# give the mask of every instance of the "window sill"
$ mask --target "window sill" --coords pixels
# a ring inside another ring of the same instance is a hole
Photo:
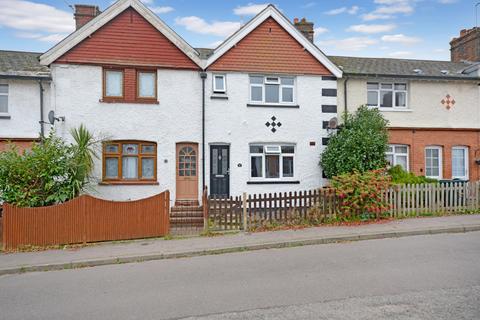
[[[300,184],[300,181],[296,180],[298,181],[247,181],[247,184],[260,184],[258,185],[265,184]]]
[[[226,94],[222,93],[215,93],[211,95],[210,98],[211,99],[228,100],[228,96]]]
[[[139,99],[133,100],[113,99],[100,99],[99,102],[102,103],[110,103],[108,104],[114,103],[133,104],[159,104],[159,101],[157,100],[147,100]]]
[[[384,112],[411,112],[414,110],[407,108],[378,108],[379,111]]]
[[[11,119],[11,116],[8,114],[0,114],[0,119]]]
[[[99,182],[99,185],[109,186],[110,185],[159,185],[159,182],[155,181],[101,181],[103,182]]]
[[[299,105],[287,104],[261,104],[247,103],[247,107],[254,107],[273,108],[300,108],[300,106]]]

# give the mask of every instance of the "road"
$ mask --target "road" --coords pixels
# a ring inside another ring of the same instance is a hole
[[[0,319],[182,319],[423,319],[480,319],[480,231],[463,234],[448,234],[377,240],[269,250],[108,266],[80,269],[10,275],[0,277]]]

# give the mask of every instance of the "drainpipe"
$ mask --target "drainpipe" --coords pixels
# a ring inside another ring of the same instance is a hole
[[[39,85],[40,101],[40,137],[43,141],[44,135],[44,93],[44,89],[42,84],[42,80],[40,80],[38,81]]]
[[[345,115],[348,111],[347,102],[347,83],[349,79],[348,77],[345,77],[344,84],[344,113]]]
[[[199,73],[202,80],[202,190],[206,189],[205,188],[205,174],[206,170],[205,165],[205,81],[207,77],[207,73],[203,71],[203,72]]]

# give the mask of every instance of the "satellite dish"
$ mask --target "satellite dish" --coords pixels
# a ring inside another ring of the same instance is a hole
[[[338,119],[335,117],[331,118],[328,122],[328,129],[337,129],[338,127]]]
[[[55,113],[52,109],[50,112],[49,110],[48,116],[48,120],[51,125],[53,125],[56,119],[55,117]]]

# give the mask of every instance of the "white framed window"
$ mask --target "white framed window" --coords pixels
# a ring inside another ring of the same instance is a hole
[[[408,145],[396,145],[392,144],[394,145],[389,145],[386,154],[386,158],[390,165],[393,166],[400,165],[404,170],[408,171],[409,169],[409,150]]]
[[[104,96],[111,98],[123,98],[124,94],[123,86],[124,76],[124,70],[110,70],[106,69],[108,70],[104,70]]]
[[[257,180],[269,180],[290,179],[294,177],[295,155],[295,146],[286,144],[285,145],[259,144],[252,144],[250,147],[250,178]]]
[[[8,114],[9,110],[8,105],[9,92],[9,88],[8,84],[0,84],[0,115],[3,114]]]
[[[295,77],[264,76],[260,75],[250,75],[250,102],[257,104],[269,104],[290,105],[295,103]]]
[[[213,93],[218,93],[225,94],[226,92],[226,75],[220,74],[214,74],[213,77]]]
[[[468,173],[469,165],[469,158],[468,147],[462,146],[453,146],[452,149],[452,179],[456,179],[467,180],[469,179],[469,171]]]
[[[429,146],[425,148],[425,176],[429,178],[442,179],[442,169],[443,171],[442,162],[442,148],[438,146]]]
[[[138,81],[137,90],[137,97],[144,99],[157,99],[157,75],[156,71],[150,70],[148,71],[137,71],[137,83]]]
[[[407,109],[407,84],[400,82],[367,82],[367,105],[373,107],[383,108],[388,109]]]

